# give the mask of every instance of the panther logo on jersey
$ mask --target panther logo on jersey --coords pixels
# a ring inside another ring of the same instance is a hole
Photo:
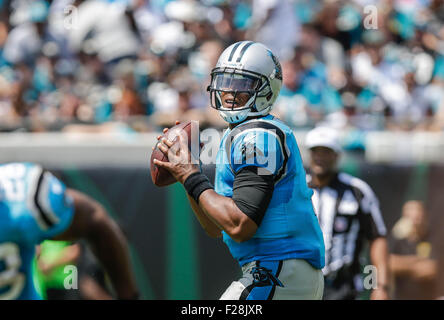
[[[258,157],[264,157],[264,153],[259,149],[254,141],[247,141],[242,145],[241,150],[243,164],[247,162],[247,160],[252,160],[257,158]]]

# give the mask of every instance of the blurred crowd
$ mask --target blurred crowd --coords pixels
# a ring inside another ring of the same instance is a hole
[[[117,0],[0,0],[0,127],[1,131],[114,130],[151,131],[173,123],[177,119],[200,119],[201,126],[222,127],[226,125],[210,107],[206,89],[210,72],[224,48],[234,42],[247,39],[263,42],[278,56],[282,64],[284,81],[274,112],[295,129],[307,129],[321,123],[340,129],[349,129],[359,133],[378,130],[414,130],[443,131],[444,124],[444,0],[353,0],[346,1],[286,0]]]

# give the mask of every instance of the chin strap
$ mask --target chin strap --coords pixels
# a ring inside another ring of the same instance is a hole
[[[249,112],[248,116],[259,116],[268,114],[271,110],[272,106],[271,105],[269,106],[263,110],[259,112]]]
[[[246,109],[247,110],[233,111],[219,111],[219,112],[221,116],[226,122],[231,123],[238,123],[243,121],[248,117],[254,117],[266,115],[271,111],[272,106],[271,105],[259,112],[251,112],[251,108],[250,110]]]
[[[234,111],[219,111],[219,112],[221,116],[226,122],[231,123],[236,123],[240,122],[244,120],[248,117],[249,111],[247,108],[246,110]]]

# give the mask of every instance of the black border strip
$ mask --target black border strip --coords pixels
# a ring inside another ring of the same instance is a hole
[[[47,171],[43,169],[39,177],[37,184],[36,191],[34,197],[34,202],[39,213],[42,218],[46,224],[48,228],[52,227],[54,224],[48,216],[47,214],[42,208],[39,203],[39,200],[38,200],[41,188],[42,180],[43,182],[44,175],[46,172]]]

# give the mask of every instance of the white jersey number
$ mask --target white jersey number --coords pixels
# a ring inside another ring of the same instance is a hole
[[[0,293],[0,300],[11,300],[15,299],[19,297],[23,289],[25,282],[25,278],[24,274],[19,272],[19,269],[22,263],[19,252],[19,248],[17,244],[11,243],[2,243],[0,246],[0,260],[5,266],[5,270],[0,272],[0,289],[6,287],[10,287],[10,289],[4,293]]]
[[[13,164],[0,167],[0,185],[6,199],[10,201],[15,201],[17,202],[24,201],[26,196],[25,192],[26,190],[24,178],[26,173],[26,167],[22,164]]]

